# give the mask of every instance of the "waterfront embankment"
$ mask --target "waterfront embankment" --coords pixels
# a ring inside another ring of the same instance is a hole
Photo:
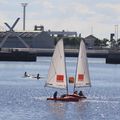
[[[90,57],[102,58],[106,58],[109,52],[109,50],[105,49],[107,50],[103,49],[102,50],[100,49],[95,49],[97,50],[93,49],[89,49],[88,51],[87,49],[87,56]],[[52,56],[54,49],[31,49],[30,52],[36,54],[38,56]],[[65,56],[68,57],[77,57],[78,55],[78,49],[65,49]]]
[[[7,49],[9,48],[5,49],[5,48],[0,51],[3,52],[3,50],[5,54],[5,52],[9,52],[9,54],[15,52],[19,54],[22,52],[27,52],[33,54],[37,56],[52,56],[54,49],[43,49],[37,48],[39,49],[34,48],[36,49],[32,48],[18,48],[14,49],[16,48],[12,49],[14,48],[10,49],[11,48]],[[110,49],[87,49],[87,55],[88,57],[97,58],[105,58],[111,53],[112,53]],[[65,49],[65,56],[68,57],[77,57],[78,55],[78,49]],[[117,55],[120,54],[119,50],[118,52],[117,50]]]
[[[15,49],[11,48],[13,49],[8,48],[10,49],[6,48],[5,50],[5,48],[0,51],[2,51],[11,53],[17,51],[19,55],[20,52],[26,52],[34,54],[37,56],[52,56],[54,49],[48,49],[34,48],[13,48]],[[110,49],[87,49],[87,56],[90,57],[105,58],[106,58],[107,54],[108,56],[109,50]],[[78,55],[78,49],[65,49],[65,55],[68,57],[77,57]]]

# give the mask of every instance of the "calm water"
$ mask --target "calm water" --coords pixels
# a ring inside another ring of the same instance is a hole
[[[113,65],[105,64],[105,59],[97,59],[89,58],[89,67],[92,86],[91,88],[81,88],[86,96],[89,97],[85,100],[74,103],[74,102],[69,103],[63,102],[46,101],[46,97],[53,95],[53,89],[45,88],[44,87],[45,82],[51,58],[47,57],[39,57],[36,62],[0,62],[0,120],[56,120],[110,120],[120,120],[120,65]],[[75,72],[76,62],[76,58],[67,58],[67,66],[68,76],[74,76]],[[23,75],[25,71],[31,74],[35,75],[38,73],[45,77],[40,80],[29,78],[24,78]],[[69,90],[71,93],[73,87],[71,84]],[[58,96],[61,92],[65,92],[58,90]]]

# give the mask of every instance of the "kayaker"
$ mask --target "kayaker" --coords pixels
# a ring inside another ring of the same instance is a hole
[[[39,72],[37,75],[37,79],[40,79]]]
[[[24,77],[27,77],[28,76],[26,71],[24,74]]]

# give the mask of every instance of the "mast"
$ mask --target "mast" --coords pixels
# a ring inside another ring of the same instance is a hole
[[[76,66],[75,77],[74,86],[73,93],[75,90],[76,86],[76,82],[77,70],[78,65],[79,55],[80,48],[81,38],[80,40],[78,52],[77,62]]]
[[[67,73],[66,62],[65,51],[64,46],[64,42],[63,40],[63,44],[64,54],[64,58],[65,68],[66,80],[66,89],[68,95],[68,86],[67,77]]]

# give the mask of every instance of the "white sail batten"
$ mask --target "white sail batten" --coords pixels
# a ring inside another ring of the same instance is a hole
[[[64,52],[63,41],[61,38],[61,41],[60,39],[56,45],[52,58],[50,66],[48,73],[48,77],[47,82],[45,86],[59,88],[66,88],[66,75],[65,66],[66,68],[65,63],[65,57]]]
[[[91,85],[90,80],[89,72],[88,68],[88,64],[86,52],[86,49],[84,41],[82,40],[80,43],[79,55],[78,56],[77,70],[76,74],[75,87],[81,87],[90,86]]]

